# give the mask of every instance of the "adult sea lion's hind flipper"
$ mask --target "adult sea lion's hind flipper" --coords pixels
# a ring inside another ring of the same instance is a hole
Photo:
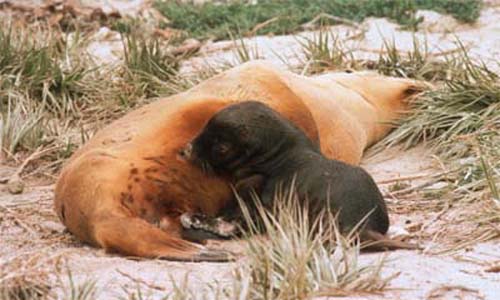
[[[367,229],[368,230],[363,230],[360,237],[363,242],[362,247],[363,250],[372,251],[376,251],[395,250],[399,249],[414,250],[423,249],[419,245],[398,240],[392,239],[376,231]]]
[[[94,224],[94,235],[97,243],[107,251],[118,252],[129,256],[168,259],[169,260],[198,262],[202,261],[211,262],[225,262],[235,260],[234,256],[229,252],[221,250],[210,249],[201,245],[189,242],[178,237],[174,234],[160,229],[142,219],[135,217],[124,217],[108,216],[107,218],[103,218]]]

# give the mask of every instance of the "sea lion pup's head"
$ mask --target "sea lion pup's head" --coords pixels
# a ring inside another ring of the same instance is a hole
[[[297,127],[271,108],[261,102],[253,101],[247,101],[229,106],[220,111],[211,118],[198,136],[188,145],[187,158],[206,170],[212,170],[219,174],[226,174],[234,176],[238,179],[249,176],[253,173],[260,173],[273,168],[272,164],[279,160],[279,156],[296,147],[305,145],[312,148],[317,148]]]

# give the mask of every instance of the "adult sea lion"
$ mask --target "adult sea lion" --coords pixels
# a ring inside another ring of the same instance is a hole
[[[181,214],[199,212],[213,217],[218,214],[234,199],[226,178],[209,176],[182,158],[179,153],[195,136],[212,116],[226,106],[250,99],[255,99],[266,104],[302,129],[311,140],[319,144],[323,155],[354,164],[359,163],[364,149],[384,136],[392,127],[385,122],[397,120],[408,107],[407,99],[420,87],[413,81],[368,74],[329,74],[313,77],[301,76],[274,68],[268,62],[254,61],[239,66],[205,81],[185,92],[153,102],[127,114],[99,131],[66,162],[56,183],[55,198],[55,209],[61,221],[75,236],[87,243],[126,255],[196,261],[204,260],[215,261],[228,259],[225,254],[188,241],[182,238]]]
[[[226,107],[214,115],[185,151],[186,158],[197,165],[222,176],[228,175],[237,187],[240,182],[255,182],[254,178],[262,178],[256,187],[263,205],[271,208],[279,188],[287,192],[294,190],[301,204],[307,206],[313,223],[319,216],[322,211],[329,210],[336,214],[339,228],[345,235],[360,226],[360,239],[371,240],[381,247],[415,249],[417,246],[383,237],[389,228],[389,219],[384,199],[374,180],[363,168],[327,158],[321,152],[319,146],[311,141],[301,129],[263,103],[254,101],[247,101]],[[252,201],[247,196],[246,201]]]

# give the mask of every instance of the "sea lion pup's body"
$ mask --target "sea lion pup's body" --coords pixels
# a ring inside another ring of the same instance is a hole
[[[389,220],[383,196],[372,178],[364,169],[336,160],[328,159],[321,153],[320,148],[307,137],[302,130],[263,103],[249,101],[226,107],[211,118],[204,129],[188,146],[186,156],[196,164],[212,170],[217,174],[230,176],[236,184],[249,181],[251,178],[262,177],[260,199],[264,205],[269,207],[275,198],[278,187],[287,190],[294,189],[301,202],[307,205],[313,218],[318,216],[322,210],[328,209],[337,214],[337,219],[341,232],[347,233],[361,225],[361,238],[382,241],[379,237],[384,235],[389,227]],[[396,248],[414,248],[413,246],[395,241],[382,239],[384,246]]]
[[[251,99],[265,103],[302,129],[310,139],[318,143],[326,156],[355,164],[359,163],[363,150],[386,134],[392,128],[386,122],[396,120],[407,107],[407,98],[416,88],[414,81],[369,74],[329,74],[311,78],[276,69],[267,62],[255,61],[234,68],[205,81],[185,92],[153,102],[129,113],[99,131],[67,161],[56,184],[55,195],[55,209],[62,223],[81,240],[90,244],[127,255],[143,257],[159,257],[183,260],[216,260],[225,258],[219,253],[209,252],[205,247],[189,242],[182,238],[180,215],[184,213],[202,213],[209,216],[219,215],[233,201],[231,189],[226,179],[207,175],[180,157],[179,152],[203,127],[213,114],[228,105]]]

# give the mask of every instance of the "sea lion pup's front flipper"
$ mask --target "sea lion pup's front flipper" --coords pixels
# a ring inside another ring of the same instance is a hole
[[[168,232],[163,231],[142,219],[135,217],[127,217],[103,216],[100,220],[94,223],[94,233],[96,242],[108,251],[113,252],[118,252],[127,255],[138,257],[144,257],[165,259],[179,261],[184,261],[199,262],[203,261],[210,262],[225,262],[234,260],[235,258],[233,254],[227,251],[210,249],[201,245],[195,244],[182,239]]]
[[[397,250],[397,249],[418,250],[423,248],[417,244],[410,243],[398,240],[392,239],[376,231],[368,229],[364,229],[360,234],[360,238],[362,242],[361,246],[363,250],[374,251]]]

